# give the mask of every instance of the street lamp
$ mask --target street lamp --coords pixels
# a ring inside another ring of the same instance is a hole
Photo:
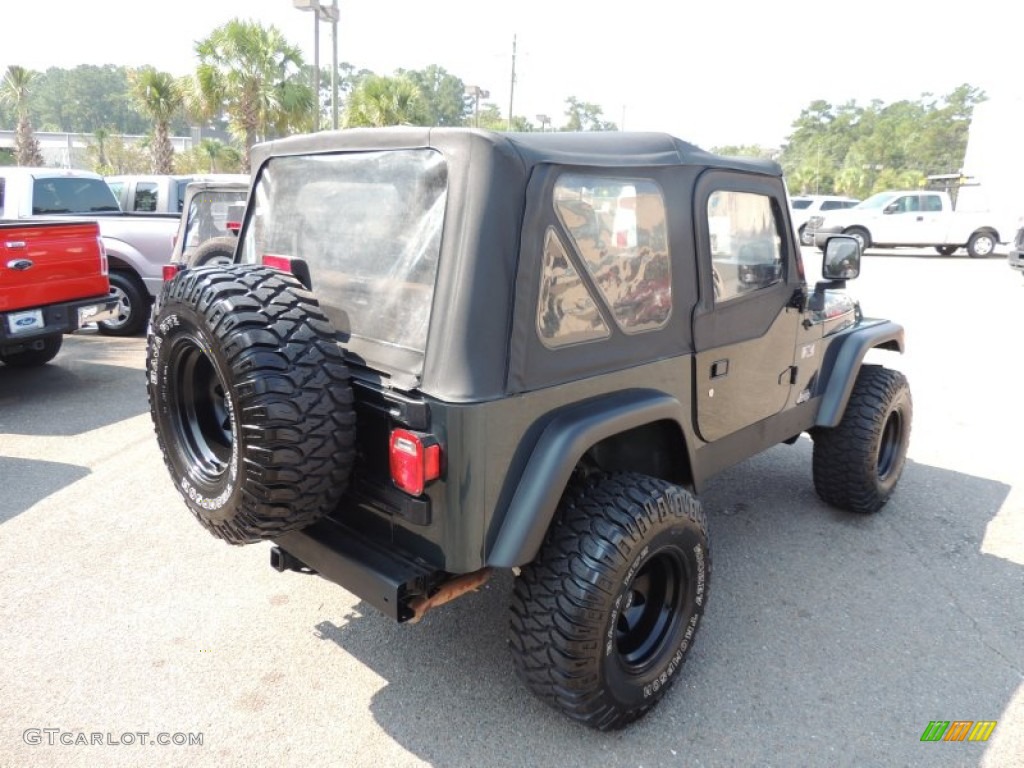
[[[332,129],[338,129],[337,48],[337,29],[339,14],[337,0],[332,0],[332,5],[325,5],[319,0],[293,0],[293,6],[300,10],[314,12],[314,63],[312,77],[312,86],[314,97],[314,119],[313,128],[314,132],[319,131],[320,123],[319,84],[320,79],[319,56],[319,22],[328,20],[332,26],[332,66],[331,81],[332,103]]]
[[[465,94],[474,98],[474,123],[475,127],[479,127],[479,110],[480,98],[490,98],[489,91],[482,89],[476,85],[467,85],[464,89]]]

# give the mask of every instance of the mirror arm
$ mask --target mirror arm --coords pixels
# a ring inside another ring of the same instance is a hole
[[[814,291],[809,297],[806,310],[819,312],[824,310],[825,302],[825,291],[828,290],[846,289],[846,280],[823,280],[816,282]]]

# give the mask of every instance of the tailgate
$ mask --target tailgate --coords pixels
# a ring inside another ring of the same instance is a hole
[[[109,294],[109,288],[105,265],[101,256],[97,224],[93,222],[49,222],[29,223],[0,227],[0,311],[6,311],[43,306],[60,302]]]

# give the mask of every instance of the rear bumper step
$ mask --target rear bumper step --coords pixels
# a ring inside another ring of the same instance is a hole
[[[305,529],[287,534],[273,541],[276,545],[271,551],[271,565],[278,570],[312,571],[344,588],[399,622],[409,621],[415,613],[410,604],[414,599],[424,597],[443,575],[394,549],[370,540],[330,519],[325,519]]]

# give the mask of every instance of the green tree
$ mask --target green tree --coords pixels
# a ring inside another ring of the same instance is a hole
[[[376,75],[371,75],[362,79],[349,96],[346,105],[344,119],[344,127],[379,127],[399,125],[422,125],[426,123],[421,92],[415,83],[407,77],[391,77]]]
[[[415,71],[398,70],[395,76],[406,77],[418,87],[421,98],[421,116],[426,126],[461,126],[466,124],[467,117],[472,111],[473,107],[465,94],[465,83],[438,65],[432,65],[423,70]]]
[[[34,79],[34,72],[17,65],[9,65],[0,87],[0,99],[13,108],[18,118],[15,141],[15,155],[17,164],[25,166],[40,166],[44,164],[39,145],[34,135],[29,115],[30,90]]]
[[[174,162],[174,152],[169,136],[169,123],[173,116],[181,110],[183,101],[181,91],[175,78],[169,74],[148,67],[135,71],[130,78],[132,96],[141,110],[152,119],[153,133],[150,149],[152,172],[158,174],[169,174],[173,172]]]
[[[574,95],[565,99],[567,123],[561,130],[566,131],[614,131],[619,129],[615,123],[602,120],[603,110],[596,104],[579,101]]]
[[[754,144],[755,145],[728,145],[713,147],[710,151],[716,154],[727,156],[735,156],[750,157],[766,159],[774,159],[778,154],[778,150]]]
[[[302,58],[298,48],[287,41],[275,26],[265,27],[256,22],[235,19],[216,29],[209,36],[195,44],[200,62],[192,82],[201,92],[201,97],[193,92],[189,98],[191,104],[201,101],[219,106],[227,115],[230,129],[244,144],[243,165],[249,171],[251,147],[259,140],[311,127],[314,96],[308,83],[302,79]]]

